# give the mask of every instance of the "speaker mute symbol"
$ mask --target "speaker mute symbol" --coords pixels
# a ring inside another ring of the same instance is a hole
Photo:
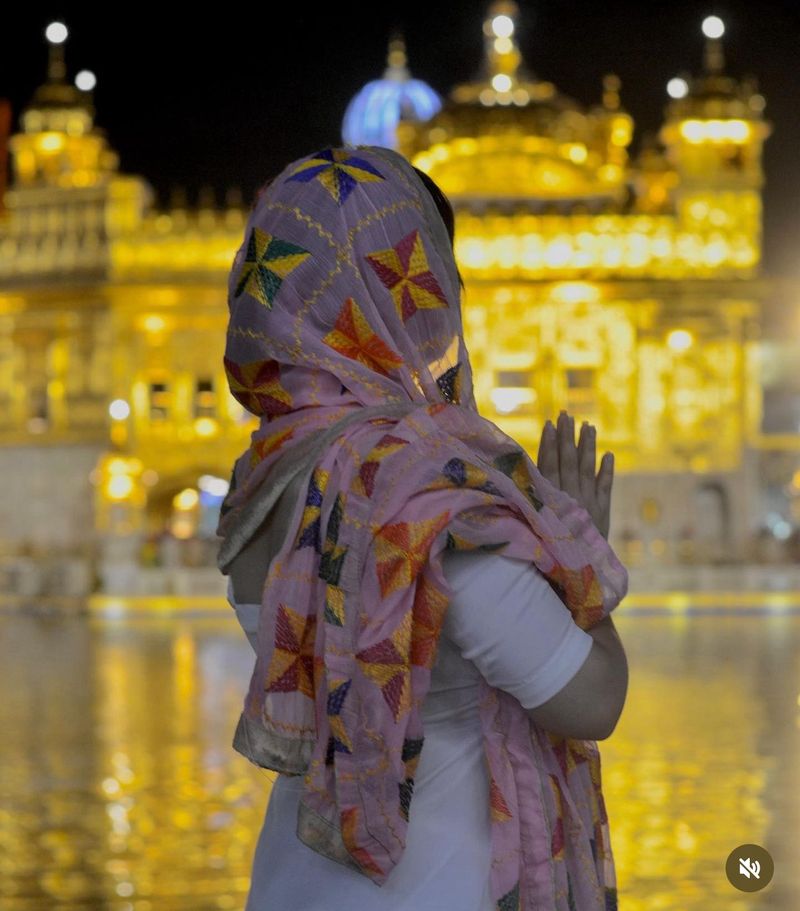
[[[739,859],[739,873],[749,878],[751,875],[757,879],[759,878],[761,867],[760,863],[756,860],[751,862],[749,857],[745,859]]]

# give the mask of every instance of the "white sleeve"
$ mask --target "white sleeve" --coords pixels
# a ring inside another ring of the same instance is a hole
[[[592,637],[575,623],[570,612],[553,590],[541,572],[530,562],[487,552],[463,552],[445,551],[442,556],[442,568],[454,595],[446,611],[442,633],[456,645],[465,659],[472,661],[489,684],[511,694],[527,709],[541,705],[561,690],[579,670],[588,656],[593,643]]]

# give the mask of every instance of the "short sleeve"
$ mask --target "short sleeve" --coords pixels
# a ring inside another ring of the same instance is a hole
[[[443,572],[454,594],[446,612],[442,633],[458,648],[464,658],[473,662],[489,684],[511,694],[528,710],[541,705],[561,690],[579,670],[588,656],[593,643],[593,638],[575,623],[568,609],[555,593],[542,573],[530,562],[485,552],[462,552],[446,551],[442,557]]]

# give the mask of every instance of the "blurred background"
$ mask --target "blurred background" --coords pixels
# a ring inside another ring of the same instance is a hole
[[[241,909],[271,778],[233,752],[230,742],[252,668],[252,653],[226,601],[214,532],[234,459],[247,447],[256,422],[229,393],[222,361],[227,319],[226,280],[255,192],[291,160],[341,142],[395,147],[440,183],[456,211],[456,254],[466,286],[462,306],[479,410],[535,455],[542,426],[562,409],[597,426],[599,450],[615,452],[616,476],[610,540],[630,572],[630,594],[614,616],[632,666],[628,704],[615,734],[600,749],[623,909],[794,909],[800,904],[797,858],[800,559],[800,188],[797,54],[800,10],[790,3],[611,3],[602,9],[542,0],[376,9],[285,10],[214,21],[202,15],[119,16],[47,5],[12,14],[0,67],[0,533],[0,909]],[[724,877],[727,854],[744,842],[766,846],[776,861],[775,879],[761,893],[738,893]]]

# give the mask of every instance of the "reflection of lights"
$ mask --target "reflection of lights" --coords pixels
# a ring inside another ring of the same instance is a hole
[[[513,46],[510,38],[505,37],[495,38],[494,45],[495,51],[499,54],[507,54],[511,52]]]
[[[497,38],[508,38],[513,34],[514,28],[513,20],[508,15],[499,15],[494,17],[491,23],[491,27],[494,34]]]
[[[686,330],[677,329],[672,331],[668,334],[667,341],[668,346],[674,351],[682,352],[689,349],[693,343],[693,337],[691,333]]]
[[[141,480],[145,486],[153,486],[158,483],[159,477],[158,473],[153,469],[147,469],[143,472]]]
[[[96,79],[95,74],[88,70],[82,70],[75,76],[75,84],[77,88],[83,91],[89,91],[95,88],[97,79]]]
[[[688,84],[685,79],[678,77],[674,77],[667,82],[667,92],[670,97],[674,99],[680,99],[687,96],[689,89]]]
[[[194,429],[198,436],[205,437],[211,436],[217,432],[218,426],[217,422],[212,418],[206,417],[202,417],[195,420],[194,425]]]
[[[199,500],[199,495],[196,489],[192,488],[186,488],[174,496],[173,501],[174,507],[179,510],[191,510],[196,506]]]
[[[162,317],[155,315],[148,315],[143,319],[142,323],[147,332],[158,332],[164,329],[165,325],[165,321]]]
[[[568,158],[575,163],[583,163],[587,157],[587,150],[585,146],[580,144],[570,146],[568,152]]]
[[[68,35],[68,30],[64,23],[57,21],[53,21],[47,27],[45,33],[46,39],[53,44],[60,44],[64,42]]]
[[[130,415],[130,405],[123,399],[114,399],[109,406],[109,413],[112,418],[116,420],[124,420]]]
[[[551,296],[556,300],[560,302],[573,304],[591,301],[597,301],[599,297],[599,290],[594,286],[585,282],[564,282],[554,286],[551,292]]]
[[[532,402],[535,398],[535,394],[534,390],[524,388],[504,387],[497,387],[491,391],[490,396],[495,409],[500,413],[509,414],[524,404]]]
[[[703,33],[707,38],[718,39],[724,34],[725,28],[723,20],[717,16],[713,15],[705,18],[702,23],[702,29]]]
[[[702,201],[696,201],[690,204],[689,209],[690,215],[695,219],[699,220],[705,218],[709,212],[709,207],[707,203]]]
[[[120,474],[116,474],[109,479],[106,488],[109,498],[113,500],[123,500],[133,491],[133,481],[128,475]]]
[[[495,75],[492,79],[492,87],[498,92],[508,92],[511,88],[511,78],[506,74],[501,73]]]
[[[782,520],[775,523],[772,529],[773,535],[779,540],[787,540],[790,536],[792,532],[792,526],[786,520]]]
[[[222,478],[211,475],[201,475],[198,481],[198,485],[199,489],[214,496],[223,497],[227,494],[229,487],[229,482]]]
[[[745,120],[735,119],[718,119],[702,120],[692,119],[684,121],[680,124],[680,132],[684,139],[691,143],[699,143],[704,141],[719,142],[729,142],[739,144],[746,142],[750,135],[751,130],[750,126]]]
[[[194,528],[191,520],[184,518],[178,518],[171,524],[171,532],[177,539],[185,540],[191,537],[194,531]]]
[[[49,133],[42,136],[39,142],[40,148],[44,151],[52,152],[57,151],[62,148],[64,144],[64,140],[61,135],[54,133]]]
[[[112,777],[106,777],[101,784],[101,788],[105,794],[112,796],[120,792],[120,787],[118,781]]]

